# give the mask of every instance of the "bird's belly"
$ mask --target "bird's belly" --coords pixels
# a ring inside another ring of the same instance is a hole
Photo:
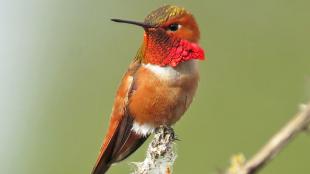
[[[129,106],[130,112],[135,119],[139,124],[146,124],[151,125],[156,127],[160,125],[171,125],[175,123],[184,113],[192,101],[194,95],[196,90],[199,77],[198,71],[190,69],[175,69],[175,72],[157,72],[159,71],[167,71],[158,69],[158,71],[151,70],[147,68],[141,68],[140,72],[138,72],[135,86],[137,86],[137,89],[133,91],[131,98],[129,102]]]

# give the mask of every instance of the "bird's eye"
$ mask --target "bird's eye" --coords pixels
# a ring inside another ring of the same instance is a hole
[[[178,30],[181,26],[180,24],[174,23],[172,24],[170,24],[167,28],[167,30],[172,31],[173,31],[173,32]]]

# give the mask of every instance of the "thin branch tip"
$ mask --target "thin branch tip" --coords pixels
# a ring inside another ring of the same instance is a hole
[[[245,161],[239,160],[238,162],[238,156],[233,157],[230,168],[225,172],[228,174],[254,174],[262,168],[287,145],[291,141],[300,133],[310,129],[310,103],[306,105],[302,103],[299,107],[299,112],[277,133],[250,159]]]
[[[255,174],[262,168],[286,146],[290,142],[299,134],[302,132],[309,131],[310,129],[310,103],[308,104],[301,104],[299,107],[299,112],[268,141],[253,157],[246,160],[242,153],[232,156],[231,161],[230,167],[222,172],[220,173],[231,174]],[[136,170],[131,174],[172,174],[172,168],[175,160],[177,156],[175,150],[175,141],[179,140],[175,134],[174,130],[170,127],[165,126],[161,126],[155,130],[155,133],[153,139],[149,145],[146,153],[146,157],[143,162],[133,163],[136,167]]]

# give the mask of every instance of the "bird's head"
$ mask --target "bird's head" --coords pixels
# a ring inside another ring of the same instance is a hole
[[[197,59],[204,60],[204,52],[202,48],[198,45],[200,34],[198,26],[193,15],[184,9],[179,7],[170,5],[166,5],[157,9],[153,11],[145,18],[144,22],[137,22],[133,21],[116,19],[112,19],[112,21],[125,23],[137,25],[143,27],[145,31],[144,34],[144,40],[142,45],[136,57],[140,61],[143,63],[149,63],[158,65],[163,66],[171,66],[175,67],[180,63],[189,60],[193,59]]]

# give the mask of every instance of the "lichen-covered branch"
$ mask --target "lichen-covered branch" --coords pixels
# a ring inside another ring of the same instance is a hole
[[[156,129],[154,137],[152,141],[149,145],[146,155],[146,157],[144,161],[140,163],[135,163],[137,167],[136,171],[132,174],[171,174],[172,172],[172,167],[174,162],[176,158],[176,154],[174,148],[174,141],[176,140],[174,130],[170,127],[163,126]]]
[[[237,155],[233,157],[231,167],[227,170],[226,174],[254,174],[260,169],[264,166],[276,155],[294,138],[301,132],[309,128],[310,124],[310,103],[307,105],[303,105],[300,110],[288,123],[265,144],[251,159],[247,160],[244,159],[243,155]]]
[[[247,161],[243,155],[244,154],[239,154],[232,157],[231,162],[231,166],[226,172],[226,174],[254,174],[267,164],[271,159],[275,156],[292,140],[301,132],[309,129],[310,125],[310,103],[307,105],[302,105],[299,112],[278,132],[251,158]],[[145,160],[140,163],[135,163],[137,168],[133,174],[171,174],[173,164],[176,158],[176,154],[174,150],[174,142],[176,139],[173,129],[170,127],[163,126],[156,129],[154,137],[148,148]]]

